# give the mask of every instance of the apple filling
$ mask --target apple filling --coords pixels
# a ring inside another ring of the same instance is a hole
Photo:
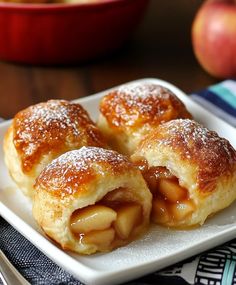
[[[104,251],[109,250],[126,241],[130,241],[134,236],[135,228],[142,223],[142,206],[136,202],[118,201],[110,201],[103,198],[103,199],[96,204],[77,210],[72,214],[70,223],[71,230],[82,243],[91,244],[95,245],[99,251]]]
[[[182,221],[194,212],[195,208],[194,202],[190,199],[189,195],[188,190],[180,186],[178,178],[173,175],[166,167],[148,167],[148,164],[146,160],[142,160],[135,163],[141,171],[143,176],[147,183],[149,188],[153,195],[153,201],[151,218],[153,222],[161,224],[175,225]]]

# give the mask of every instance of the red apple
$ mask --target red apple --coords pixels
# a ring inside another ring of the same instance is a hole
[[[236,0],[208,0],[203,3],[198,12],[194,20],[192,28],[192,40],[194,52],[200,64],[207,72],[216,77],[223,78],[236,77]]]

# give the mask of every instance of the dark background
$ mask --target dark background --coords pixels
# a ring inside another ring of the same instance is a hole
[[[168,81],[176,85],[187,93],[201,89],[217,81],[205,72],[204,72],[197,62],[193,54],[191,43],[191,26],[197,10],[203,2],[199,0],[151,0],[144,18],[132,37],[128,41],[123,48],[108,56],[89,62],[72,66],[51,66],[45,67],[21,65],[12,63],[0,62],[0,116],[6,118],[10,118],[18,111],[32,104],[52,98],[56,98],[73,99],[95,93],[110,87],[136,79],[150,77],[160,78]]]

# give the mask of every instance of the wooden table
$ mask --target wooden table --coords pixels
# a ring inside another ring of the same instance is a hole
[[[195,90],[198,90],[216,82],[214,78],[205,73],[198,64],[192,52],[190,32],[193,18],[200,5],[203,1],[199,0],[180,0],[176,1],[170,0],[152,0],[143,21],[129,41],[123,48],[106,57],[101,58],[87,63],[79,64],[75,66],[52,66],[44,67],[19,65],[12,63],[0,62],[0,116],[6,118],[10,118],[18,111],[30,105],[52,98],[74,99],[79,97],[86,96],[122,83],[141,78],[151,77],[164,79],[176,85],[184,91],[188,93]]]

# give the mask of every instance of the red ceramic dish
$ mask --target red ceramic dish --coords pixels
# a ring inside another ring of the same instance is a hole
[[[10,61],[32,64],[54,64],[73,63],[87,60],[96,57],[119,47],[127,39],[141,19],[149,0],[102,0],[96,3],[86,4],[28,4],[0,3],[0,59]]]

